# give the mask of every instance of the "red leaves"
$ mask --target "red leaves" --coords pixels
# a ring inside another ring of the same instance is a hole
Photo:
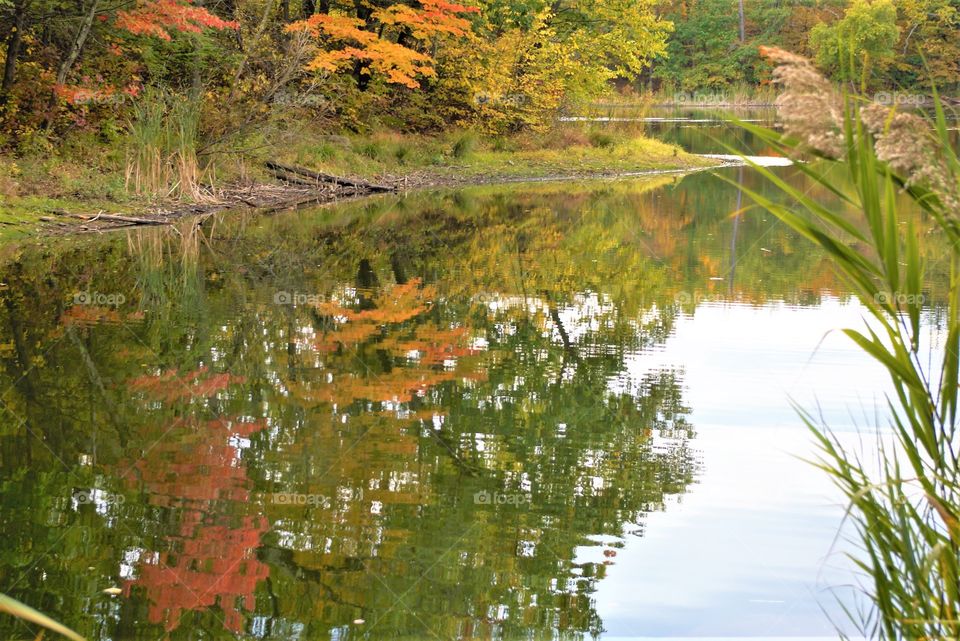
[[[179,627],[183,612],[219,607],[225,628],[236,633],[243,631],[245,612],[253,609],[257,583],[269,577],[269,567],[257,559],[256,552],[262,536],[270,527],[262,516],[246,516],[236,520],[230,518],[221,505],[249,502],[251,484],[245,465],[238,464],[241,453],[234,436],[247,437],[266,426],[266,421],[248,421],[222,417],[205,423],[186,422],[183,426],[195,431],[195,437],[162,439],[152,453],[135,464],[138,474],[131,476],[151,498],[151,504],[175,509],[180,518],[180,530],[168,533],[157,550],[142,553],[137,569],[137,577],[123,585],[127,595],[135,585],[144,588],[149,602],[148,619],[170,631]],[[197,378],[202,369],[183,378]]]
[[[116,23],[117,27],[133,34],[154,36],[167,41],[171,40],[171,33],[181,32],[200,33],[206,28],[219,30],[240,27],[237,22],[224,20],[203,8],[194,6],[187,0],[147,0],[131,11],[117,11]]]

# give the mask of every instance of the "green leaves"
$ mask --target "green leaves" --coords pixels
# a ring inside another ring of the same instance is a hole
[[[832,24],[822,23],[815,25],[810,34],[810,48],[816,52],[817,62],[822,66],[834,72],[838,80],[858,80],[861,72],[866,78],[874,68],[884,69],[892,63],[900,33],[897,23],[897,12],[892,0],[855,0],[846,11],[842,19]]]

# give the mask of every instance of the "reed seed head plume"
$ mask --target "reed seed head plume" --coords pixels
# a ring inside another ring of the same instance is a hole
[[[899,112],[894,108],[875,103],[871,103],[860,110],[860,118],[874,139],[874,147],[877,158],[887,163],[892,170],[904,178],[907,187],[915,185],[927,188],[937,196],[946,209],[956,212],[960,206],[956,184],[928,122],[914,114]]]
[[[776,65],[773,74],[773,81],[784,88],[776,100],[777,111],[786,133],[800,140],[809,150],[833,159],[838,159],[844,156],[843,109],[842,100],[830,82],[819,73],[810,61],[803,57],[781,49],[772,47],[760,47],[761,54]]]

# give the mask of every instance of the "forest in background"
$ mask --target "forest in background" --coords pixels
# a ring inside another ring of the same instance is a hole
[[[46,175],[46,183],[25,190],[69,197],[119,199],[130,193],[198,197],[200,183],[248,178],[251,156],[260,159],[294,147],[315,167],[338,159],[347,166],[372,158],[380,172],[387,166],[436,164],[468,154],[480,136],[490,148],[512,150],[510,138],[553,129],[558,115],[579,113],[602,100],[641,104],[663,101],[735,102],[755,95],[771,99],[770,67],[760,54],[763,45],[776,45],[811,57],[836,80],[853,82],[869,90],[925,91],[933,80],[948,97],[958,84],[960,0],[462,0],[463,4],[435,0],[0,0],[0,54],[4,58],[0,97],[0,197],[24,195],[24,185]],[[567,132],[548,140],[541,136],[523,143],[528,147],[612,146],[609,134]],[[345,157],[338,149],[353,144],[343,136],[380,136]],[[405,144],[402,136],[449,136],[436,146]]]
[[[661,3],[661,18],[673,24],[664,53],[657,56],[643,76],[647,87],[688,92],[726,91],[734,88],[753,89],[770,85],[770,64],[759,54],[762,46],[775,46],[808,57],[835,80],[852,82],[867,89],[929,93],[931,81],[945,92],[955,91],[960,81],[960,2],[951,0],[678,0]]]

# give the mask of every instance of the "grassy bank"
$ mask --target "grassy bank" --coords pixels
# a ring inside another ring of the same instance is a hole
[[[428,182],[482,182],[508,179],[627,173],[660,170],[697,168],[711,165],[710,161],[684,152],[677,147],[633,133],[565,128],[548,133],[509,137],[484,137],[470,132],[438,137],[406,136],[383,134],[359,139],[339,138],[301,145],[281,155],[284,160],[336,174],[349,174],[379,180],[418,176]]]
[[[695,169],[716,163],[687,153],[676,147],[645,137],[637,130],[564,126],[545,132],[493,137],[465,131],[436,136],[408,135],[386,132],[363,135],[336,135],[298,130],[283,132],[259,132],[229,146],[196,147],[185,152],[179,142],[175,153],[147,147],[128,137],[107,143],[98,137],[77,137],[56,148],[42,145],[13,155],[0,155],[0,239],[29,235],[55,223],[51,215],[104,212],[140,215],[159,208],[171,208],[194,202],[213,206],[228,193],[261,185],[280,184],[263,164],[270,159],[340,176],[354,177],[408,188],[436,184],[454,185],[554,177],[588,177],[653,171]],[[183,188],[187,181],[196,181],[193,189]]]

